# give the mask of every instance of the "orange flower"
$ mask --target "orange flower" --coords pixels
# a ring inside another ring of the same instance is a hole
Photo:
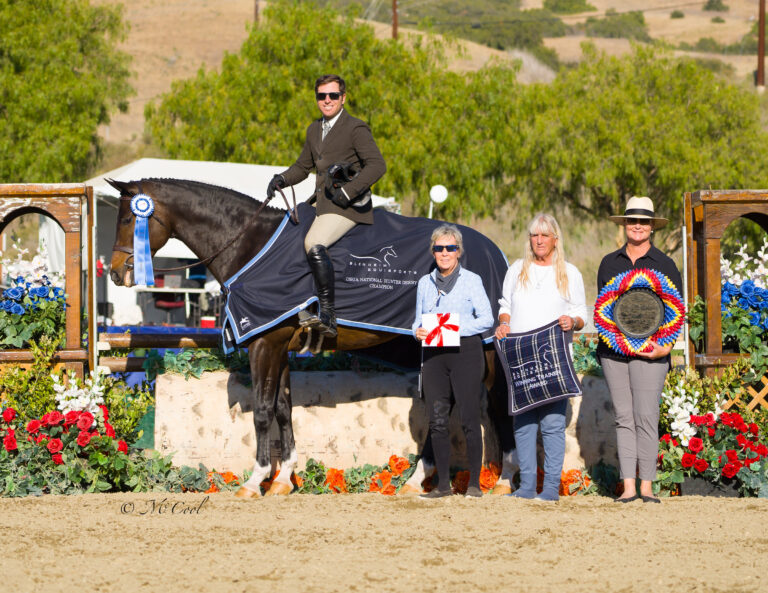
[[[337,469],[329,468],[326,473],[325,483],[332,492],[341,493],[347,493],[347,490],[344,478],[344,471]]]
[[[294,473],[293,475],[292,473],[291,479],[292,483],[298,488],[301,488],[303,485],[303,480],[299,475]]]
[[[584,480],[581,471],[574,469],[562,473],[561,478],[559,493],[562,496],[568,496],[577,494],[583,487],[582,481]],[[573,489],[570,487],[575,484],[579,487]]]
[[[484,467],[481,469],[480,478],[480,487],[483,492],[487,492],[493,489],[500,476],[500,468],[494,463],[490,463],[488,468]]]
[[[396,489],[394,485],[390,483],[389,483],[386,487],[381,490],[381,494],[384,495],[393,495],[396,493]]]
[[[234,473],[230,472],[225,472],[221,474],[220,474],[225,483],[228,484],[232,483],[233,481],[239,484],[240,482],[239,478]]]
[[[454,493],[459,494],[465,494],[467,490],[468,486],[469,478],[469,471],[460,471],[455,474],[453,485],[453,489]]]
[[[378,474],[374,475],[369,486],[369,492],[381,492],[383,495],[389,486],[395,487],[391,484],[392,473],[388,471],[384,470]]]
[[[388,465],[391,471],[394,476],[399,476],[406,470],[410,467],[409,461],[405,458],[392,455],[389,459]]]

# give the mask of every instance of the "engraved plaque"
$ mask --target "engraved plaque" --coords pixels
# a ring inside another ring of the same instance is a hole
[[[653,290],[646,288],[632,288],[617,298],[613,311],[613,318],[619,330],[626,336],[630,338],[645,338],[655,333],[663,323],[664,317],[664,305],[662,300]]]

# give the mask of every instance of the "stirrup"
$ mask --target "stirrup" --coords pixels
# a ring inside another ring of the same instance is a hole
[[[314,327],[320,323],[318,315],[311,313],[306,309],[299,311],[298,316],[299,325],[302,327]]]
[[[314,327],[314,329],[324,336],[331,337],[337,337],[337,326],[335,316],[331,316],[325,321],[323,321],[322,316],[318,318],[318,323]]]

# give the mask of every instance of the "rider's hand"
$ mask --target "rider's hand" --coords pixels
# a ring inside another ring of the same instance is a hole
[[[419,328],[415,330],[414,334],[416,338],[417,339],[421,341],[425,340],[429,332],[423,327],[419,327]]]
[[[350,205],[350,200],[344,192],[343,189],[339,188],[334,193],[331,199],[333,203],[342,208],[346,208]]]
[[[274,197],[276,189],[280,188],[284,188],[286,186],[284,178],[279,174],[275,174],[271,180],[268,185],[266,194],[267,198],[271,199]]]

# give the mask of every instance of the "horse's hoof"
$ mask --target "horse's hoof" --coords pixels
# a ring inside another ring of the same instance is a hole
[[[287,495],[291,493],[293,486],[288,484],[285,484],[280,482],[274,481],[267,492],[266,491],[265,496],[272,496]]]
[[[491,495],[507,495],[512,493],[511,487],[505,484],[496,484],[491,491]]]
[[[423,490],[406,483],[402,485],[398,492],[399,495],[418,495],[423,493]]]
[[[260,498],[261,496],[260,492],[251,490],[245,487],[242,487],[235,492],[235,497],[243,499],[251,499]]]

